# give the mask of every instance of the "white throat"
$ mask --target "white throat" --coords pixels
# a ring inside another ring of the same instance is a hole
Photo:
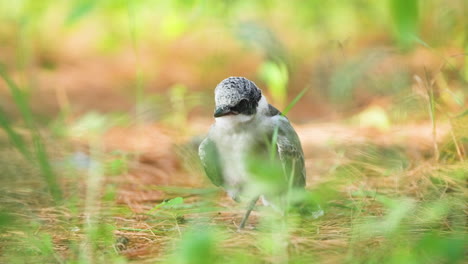
[[[246,115],[242,114],[236,115],[228,115],[220,117],[215,118],[216,126],[216,127],[229,130],[236,127],[236,126],[244,124],[251,121],[258,116],[263,116],[268,110],[268,103],[265,97],[262,95],[257,107],[257,113],[253,115]]]
[[[258,104],[257,109],[257,115],[259,112],[262,116],[263,115],[269,110],[269,105],[267,100],[265,96],[262,95],[262,96]]]

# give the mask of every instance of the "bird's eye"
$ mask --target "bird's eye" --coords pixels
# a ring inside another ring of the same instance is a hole
[[[244,114],[248,112],[249,108],[249,104],[248,100],[244,99],[242,99],[237,105],[231,108],[231,112],[234,114],[238,114],[242,113]]]
[[[247,109],[249,104],[248,101],[249,100],[243,99],[236,105],[236,107],[239,112],[243,112],[242,111]]]

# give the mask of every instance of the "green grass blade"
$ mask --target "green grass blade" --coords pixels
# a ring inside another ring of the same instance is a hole
[[[276,158],[276,154],[278,150],[277,149],[277,143],[279,128],[279,126],[276,126],[273,133],[271,142],[270,151],[270,160],[272,160],[272,161]]]
[[[30,110],[28,104],[25,94],[19,88],[15,83],[8,75],[3,68],[3,67],[0,66],[0,76],[6,83],[11,93],[16,106],[18,107],[24,120],[29,127],[31,128],[33,118]]]
[[[13,128],[4,111],[0,107],[0,125],[7,134],[14,147],[16,147],[26,159],[31,160],[32,160],[32,156],[24,140],[21,135],[16,132]]]
[[[305,94],[309,89],[309,87],[306,87],[300,92],[282,112],[283,115],[286,115],[295,105]]]
[[[34,143],[36,151],[36,155],[39,167],[42,174],[46,182],[50,192],[55,201],[62,199],[62,194],[55,174],[50,163],[50,160],[47,154],[43,141],[38,133],[34,133]]]
[[[270,152],[270,160],[274,160],[277,152],[277,148],[276,146],[278,138],[279,127],[277,125],[274,130],[271,141]],[[305,87],[291,102],[283,111],[282,114],[284,117],[297,103],[305,94],[308,91],[309,87]]]
[[[56,176],[53,170],[40,134],[35,126],[33,114],[29,106],[26,96],[17,85],[9,76],[6,72],[3,67],[0,66],[0,76],[6,83],[9,88],[16,106],[19,108],[23,119],[30,131],[33,137],[33,144],[35,152],[35,157],[41,172],[41,174],[44,179],[51,194],[55,201],[59,200],[61,197],[61,193]],[[26,145],[20,136],[15,133],[2,111],[0,119],[0,124],[5,130],[16,147],[23,153],[27,153],[27,149]]]

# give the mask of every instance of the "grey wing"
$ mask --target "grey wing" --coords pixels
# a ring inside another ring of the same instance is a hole
[[[279,157],[283,165],[286,175],[292,182],[292,187],[304,187],[306,183],[306,174],[305,167],[304,156],[300,141],[298,136],[294,129],[289,122],[284,116],[278,118],[279,125],[277,142],[277,146]]]
[[[223,180],[221,163],[219,159],[219,154],[215,142],[208,137],[202,141],[199,147],[199,156],[203,166],[206,174],[213,184],[217,186],[221,186],[223,184]]]

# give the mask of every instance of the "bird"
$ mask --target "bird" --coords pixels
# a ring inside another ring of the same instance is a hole
[[[224,188],[229,196],[237,202],[248,201],[247,210],[238,228],[243,229],[251,212],[259,199],[266,205],[270,205],[280,210],[284,209],[285,202],[288,192],[305,188],[306,182],[306,174],[303,151],[299,137],[286,116],[268,102],[266,97],[254,82],[243,77],[229,77],[220,82],[214,90],[215,98],[214,121],[205,139],[200,143],[198,153],[205,172],[213,184]]]

